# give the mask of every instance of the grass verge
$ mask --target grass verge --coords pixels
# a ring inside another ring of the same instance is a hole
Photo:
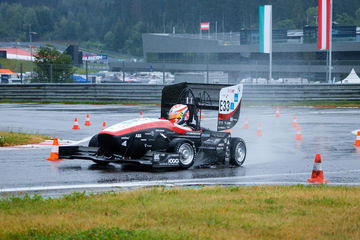
[[[112,192],[103,194],[86,196],[83,192],[66,195],[61,199],[44,199],[37,195],[32,197],[26,196],[22,198],[16,197],[0,200],[0,239],[146,239],[328,239],[360,239],[360,213],[359,209],[360,187],[300,186],[264,186],[242,187],[207,187],[200,189],[172,189],[160,188],[144,189],[127,192]]]
[[[31,66],[32,63],[28,61],[23,60],[7,59],[0,58],[0,66],[1,64],[3,69],[4,68],[9,69],[16,73],[20,73],[21,71],[21,64],[22,66],[22,71],[24,72],[22,73],[31,71],[32,67]]]
[[[36,144],[41,142],[47,139],[50,139],[50,137],[34,134],[21,133],[11,132],[6,132],[0,131],[0,147],[7,146],[23,145],[28,144]]]

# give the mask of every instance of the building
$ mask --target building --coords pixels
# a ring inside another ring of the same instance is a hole
[[[34,47],[31,52],[31,50],[24,48],[18,48],[15,47],[11,48],[0,48],[0,51],[5,52],[4,58],[10,59],[21,60],[30,61],[34,61],[35,59],[34,54],[36,53],[36,49]]]
[[[192,34],[143,34],[143,40],[144,62],[122,63],[123,62],[113,63],[110,67],[114,70],[145,70],[150,68],[158,71],[187,72],[201,71],[205,72],[214,71],[222,71],[228,73],[230,82],[236,82],[246,79],[254,79],[269,78],[269,55],[258,52],[258,30],[245,29],[240,32],[232,33]],[[306,26],[301,30],[273,30],[273,79],[286,79],[297,78],[306,79],[313,82],[326,82],[328,69],[327,65],[328,57],[328,51],[321,51],[317,49],[316,39],[317,33],[317,27]],[[336,81],[342,79],[349,74],[352,68],[360,73],[360,29],[355,26],[333,26],[332,76]]]

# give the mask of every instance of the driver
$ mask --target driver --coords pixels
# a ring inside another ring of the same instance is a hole
[[[186,125],[186,122],[187,120],[188,122],[190,113],[189,114],[189,109],[186,105],[180,104],[176,104],[169,110],[168,117],[171,123],[178,125],[180,125],[180,127],[185,128],[188,130],[192,130],[192,128]]]

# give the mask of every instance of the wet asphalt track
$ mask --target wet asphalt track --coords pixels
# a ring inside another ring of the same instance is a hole
[[[10,191],[14,188],[27,188],[32,187],[34,191],[45,187],[56,192],[60,189],[86,189],[91,188],[102,189],[106,187],[119,188],[135,187],[160,184],[177,185],[187,185],[192,183],[205,184],[238,184],[242,185],[263,184],[305,184],[311,173],[315,154],[319,152],[322,156],[325,177],[333,184],[360,185],[360,148],[356,149],[353,145],[355,138],[350,132],[356,129],[360,129],[360,108],[329,108],[287,107],[281,108],[281,118],[274,118],[275,108],[271,107],[243,107],[240,112],[241,118],[238,124],[233,130],[233,136],[242,137],[246,142],[248,150],[246,160],[242,168],[231,168],[222,166],[183,170],[169,171],[159,171],[144,170],[137,168],[125,168],[120,165],[111,165],[103,167],[94,164],[90,161],[76,160],[70,160],[58,162],[51,162],[43,160],[49,156],[50,149],[38,149],[0,150],[0,191]],[[0,104],[0,131],[14,131],[43,134],[64,139],[79,140],[95,134],[101,129],[101,123],[105,120],[108,126],[117,122],[137,117],[140,111],[144,111],[144,117],[159,117],[159,107],[142,106],[96,105],[24,104]],[[214,129],[216,125],[216,112],[206,112],[202,125]],[[294,114],[302,128],[303,141],[295,141],[295,129],[290,125]],[[79,118],[81,130],[76,131],[71,129],[75,117]],[[86,128],[83,124],[87,113],[91,115],[92,126]],[[263,127],[263,137],[256,136],[257,125],[261,120]],[[245,117],[249,120],[250,129],[242,129]]]

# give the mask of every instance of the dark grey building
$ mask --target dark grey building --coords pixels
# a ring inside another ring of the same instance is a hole
[[[245,78],[267,78],[269,70],[269,54],[258,53],[258,38],[256,30],[245,30],[239,33],[220,33],[208,35],[190,34],[143,34],[144,63],[131,63],[112,65],[116,69],[124,68],[144,70],[149,69],[163,71],[181,72],[188,71],[221,71],[229,73],[229,80],[234,82]],[[326,81],[328,52],[318,50],[316,43],[316,27],[304,27],[304,29],[295,31],[274,30],[273,35],[273,78],[303,78],[312,81]],[[333,76],[337,80],[344,78],[354,68],[356,72],[360,73],[360,35],[356,35],[356,26],[344,27],[334,27],[333,34],[332,68]]]

